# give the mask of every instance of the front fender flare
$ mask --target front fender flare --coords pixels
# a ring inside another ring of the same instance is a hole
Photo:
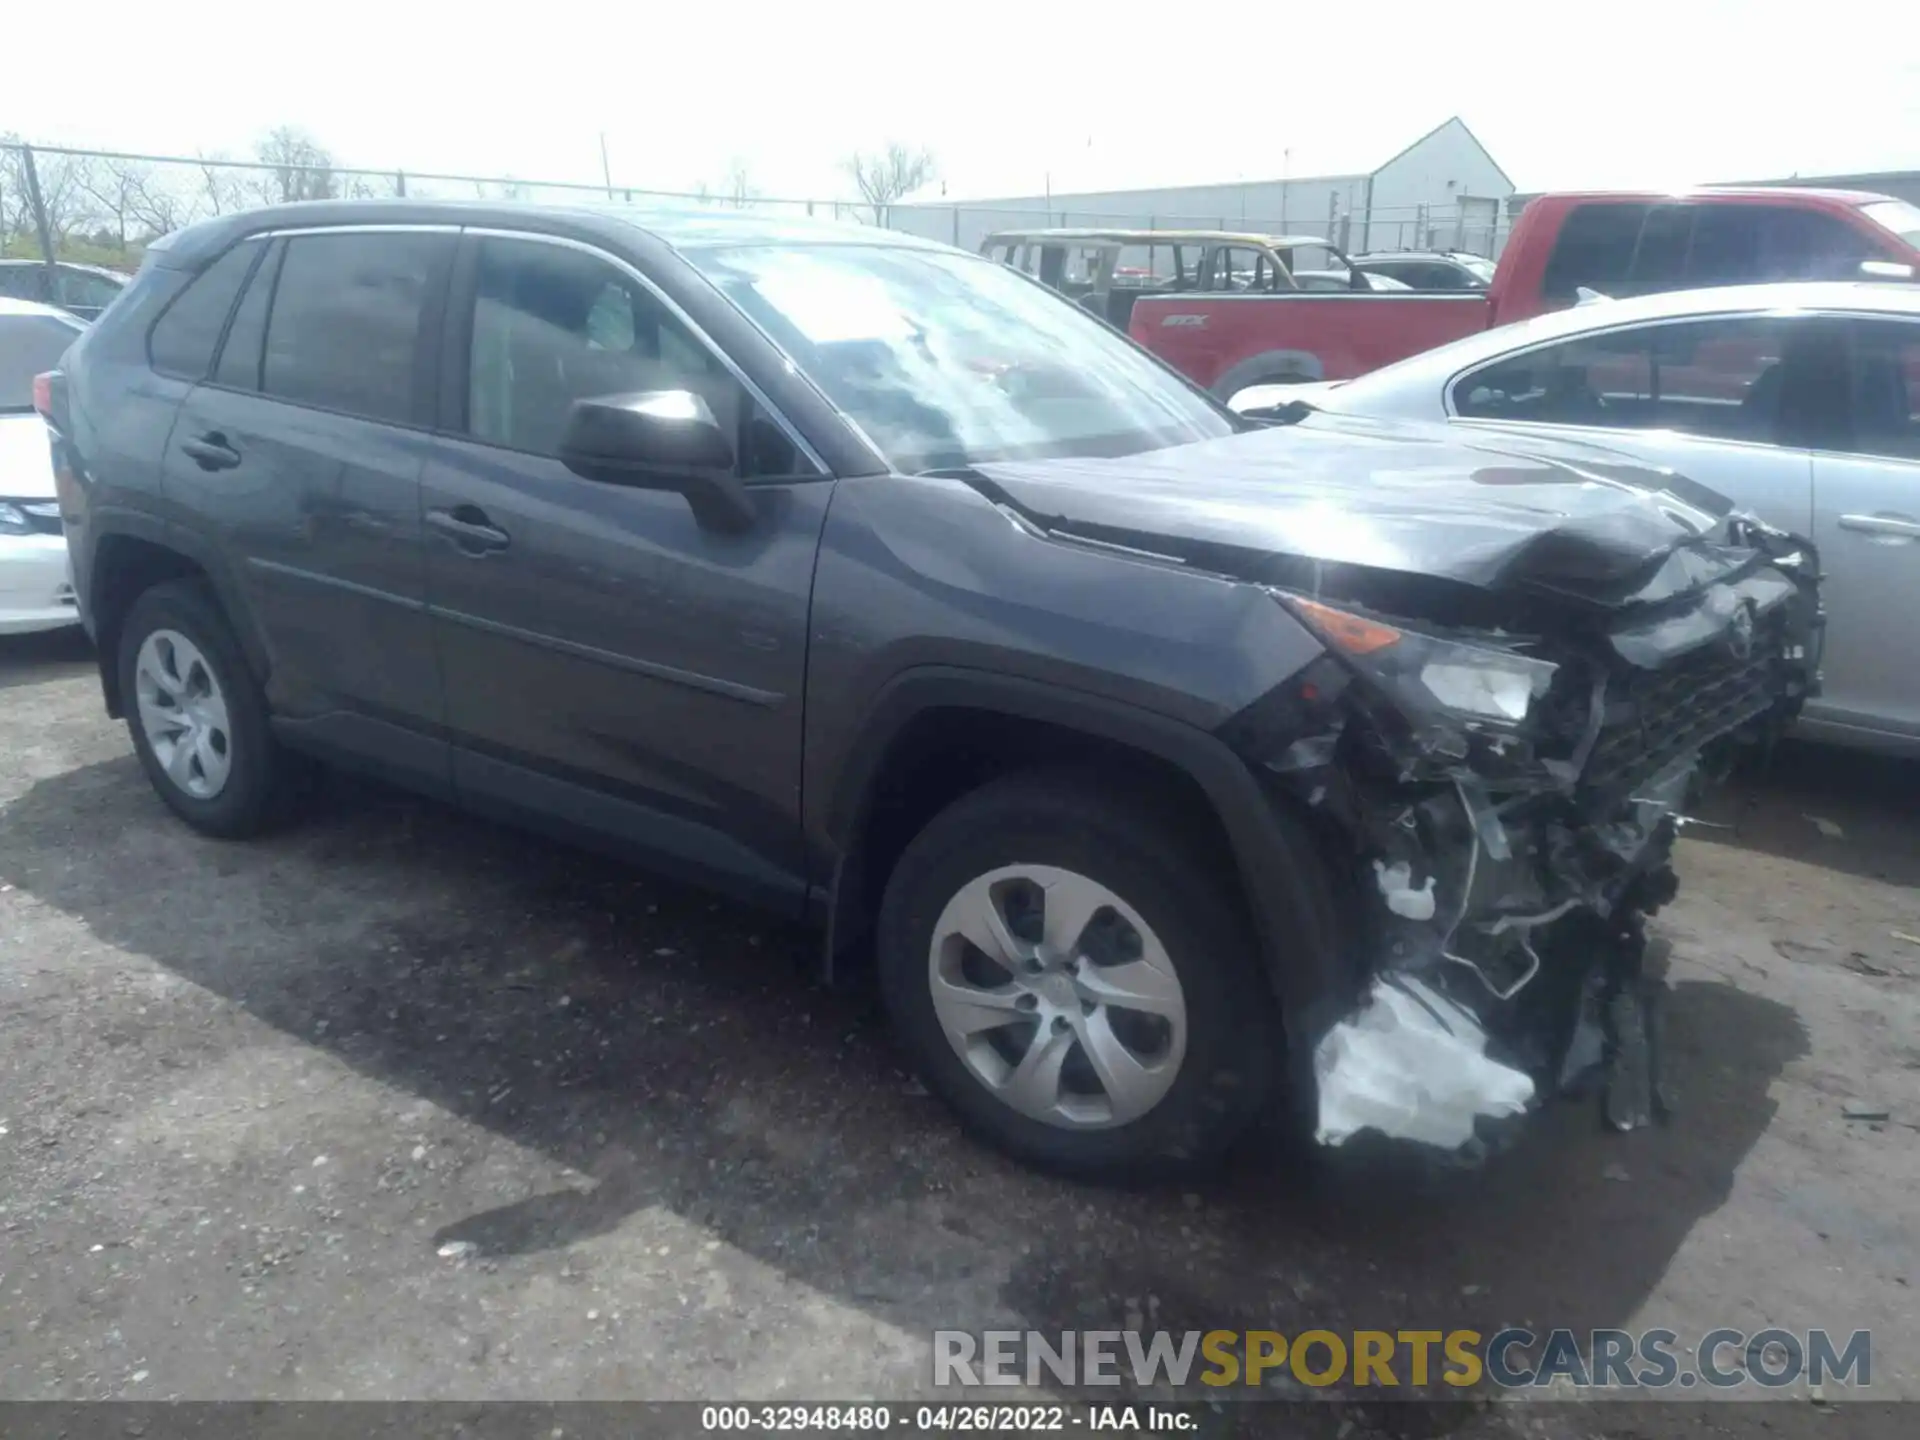
[[[864,824],[891,745],[917,716],[934,709],[975,709],[1049,723],[1141,751],[1175,766],[1196,784],[1213,809],[1230,844],[1266,971],[1291,1035],[1296,1041],[1318,1033],[1331,1008],[1356,987],[1339,952],[1326,897],[1314,895],[1293,858],[1316,844],[1307,828],[1274,804],[1244,762],[1213,733],[1120,700],[1032,680],[955,667],[928,666],[898,674],[876,695],[829,802],[824,829],[836,855],[844,861]],[[837,864],[827,900],[829,953],[850,919],[847,907],[865,902],[843,883],[845,864]]]

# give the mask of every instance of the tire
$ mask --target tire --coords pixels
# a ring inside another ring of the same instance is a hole
[[[288,815],[296,790],[297,768],[269,729],[265,697],[211,588],[204,581],[180,580],[159,584],[137,597],[121,628],[116,660],[132,743],[153,788],[172,811],[199,832],[221,838],[248,838],[272,828]],[[183,724],[178,742],[150,733],[149,716],[160,715],[159,728]],[[156,745],[166,745],[168,757],[157,752]],[[181,762],[170,772],[168,758]]]
[[[893,1026],[928,1088],[951,1104],[971,1131],[1021,1160],[1077,1178],[1148,1181],[1198,1169],[1218,1159],[1261,1110],[1285,1064],[1278,1011],[1237,898],[1219,878],[1220,864],[1163,818],[1169,808],[1115,793],[1112,782],[1046,772],[1025,772],[994,781],[943,810],[908,844],[889,878],[879,916],[877,950],[882,996]],[[1005,923],[1003,963],[952,930],[985,894]],[[1042,1115],[1033,1104],[1052,1082],[1023,1085],[1019,1063],[1051,1036],[1044,1059],[1060,1050],[1056,1107]],[[1057,921],[1067,934],[1089,913],[1080,943],[1046,945],[1039,973],[1014,973],[1033,961],[1022,947]],[[1114,995],[1116,986],[1170,1012],[1177,989],[1179,1021],[1088,998]],[[1178,983],[1169,990],[1159,973],[1108,968],[1159,955]],[[1106,1073],[1131,1077],[1116,1103],[1093,1059],[1094,1047],[1108,1056]],[[986,1026],[966,1039],[949,1038],[955,1015]],[[1140,1071],[1114,1064],[1114,1044],[1124,1043]],[[1091,910],[1087,883],[1120,903]],[[999,1021],[1011,990],[1027,1008]],[[1047,908],[1047,895],[1066,895],[1057,914]],[[982,995],[993,1002],[990,1015],[972,1000]]]

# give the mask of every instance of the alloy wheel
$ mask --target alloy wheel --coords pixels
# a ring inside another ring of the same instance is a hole
[[[1025,864],[998,868],[967,883],[951,898],[934,926],[928,963],[934,1011],[950,1044],[975,1078],[1011,1108],[1042,1123],[1069,1129],[1102,1129],[1135,1121],[1165,1097],[1178,1075],[1188,1036],[1185,997],[1173,963],[1152,928],[1113,890],[1086,875],[1055,867]]]
[[[232,741],[227,705],[218,680],[202,651],[188,637],[172,629],[158,629],[145,636],[135,660],[136,702],[142,730],[156,760],[172,784],[189,797],[206,801],[220,795],[232,771]]]

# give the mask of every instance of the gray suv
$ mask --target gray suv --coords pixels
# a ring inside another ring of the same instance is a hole
[[[743,214],[642,214],[515,206],[321,202],[219,218],[171,236],[41,389],[83,618],[97,641],[104,695],[164,803],[207,835],[246,837],[284,816],[312,759],[349,764],[475,811],[610,849],[821,926],[828,978],[875,977],[901,1042],[927,1083],[978,1131],[1019,1156],[1083,1175],[1159,1172],[1211,1159],[1282,1093],[1326,1145],[1367,1130],[1456,1152],[1481,1147],[1588,1061],[1605,1063],[1609,1115],[1630,1126],[1656,1106],[1642,919],[1671,894],[1674,818],[1729,739],[1771,735],[1813,684],[1820,627],[1811,550],[1683,480],[1582,448],[1316,416],[1300,405],[1243,420],[1041,285],[983,259],[886,231],[791,225]]]

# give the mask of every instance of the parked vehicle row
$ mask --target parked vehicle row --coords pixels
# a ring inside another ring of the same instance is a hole
[[[67,552],[44,425],[35,409],[33,388],[36,375],[54,368],[83,327],[77,319],[61,310],[31,302],[0,298],[0,636],[55,629],[77,624],[79,617],[69,579]]]
[[[897,1034],[926,1081],[977,1130],[1021,1157],[1090,1175],[1182,1167],[1216,1156],[1275,1095],[1283,1073],[1326,1144],[1369,1129],[1453,1151],[1557,1089],[1573,1048],[1610,1026],[1610,1116],[1640,1124],[1653,1091],[1639,978],[1644,916],[1672,894],[1675,817],[1726,745],[1788,724],[1811,689],[1821,647],[1813,549],[1675,475],[1547,437],[1413,431],[1313,412],[1284,427],[1241,419],[1072,304],[996,264],[898,234],[725,215],[597,215],[550,207],[393,201],[316,203],[220,218],[172,235],[40,388],[83,617],[97,643],[102,691],[164,803],[207,834],[248,836],[284,816],[306,758],[357,765],[458,804],[612,849],[822,925],[830,975],[875,971]]]
[[[1124,330],[1136,302],[1146,297],[1167,294],[1270,294],[1308,290],[1373,288],[1374,277],[1356,269],[1345,253],[1320,237],[1257,235],[1222,231],[1043,228],[995,232],[983,242],[981,253],[1037,279]]]
[[[1721,188],[1675,194],[1558,194],[1531,201],[1515,226],[1486,289],[1382,296],[1359,289],[1338,296],[1285,293],[1166,293],[1145,296],[1126,310],[1129,332],[1142,344],[1222,399],[1255,384],[1312,382],[1350,378],[1464,336],[1574,305],[1582,293],[1618,297],[1716,286],[1796,280],[1912,280],[1920,271],[1920,208],[1887,197],[1855,192],[1773,188]]]
[[[1461,252],[1377,252],[1360,255],[1353,262],[1354,266],[1373,277],[1390,279],[1409,289],[1427,291],[1486,290],[1496,274],[1495,262],[1482,256]]]
[[[96,318],[118,295],[129,277],[107,268],[63,260],[50,267],[38,259],[0,259],[0,296],[54,306],[83,319]]]

